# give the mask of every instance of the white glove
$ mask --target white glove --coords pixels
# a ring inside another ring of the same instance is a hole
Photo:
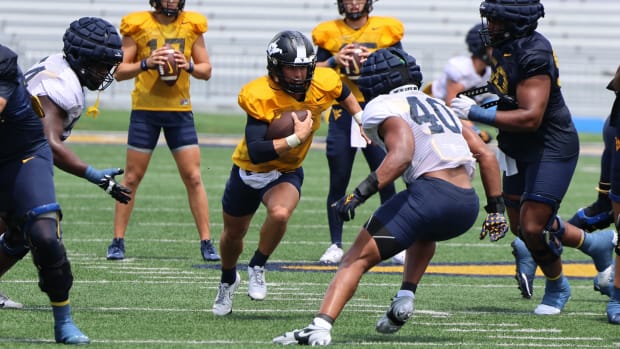
[[[451,100],[451,107],[455,113],[460,119],[469,120],[469,113],[472,106],[478,104],[472,98],[462,95],[458,97]]]

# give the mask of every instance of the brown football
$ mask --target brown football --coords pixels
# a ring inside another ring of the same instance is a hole
[[[307,110],[297,110],[295,111],[288,111],[284,112],[278,117],[272,120],[268,128],[267,132],[265,136],[266,139],[275,139],[284,138],[294,133],[294,122],[293,118],[292,113],[296,113],[297,117],[302,121],[307,117]]]
[[[355,79],[359,76],[362,65],[362,57],[360,54],[364,51],[360,48],[361,44],[355,44],[355,48],[353,54],[351,55],[352,59],[352,60],[349,64],[349,66],[345,67],[346,73],[351,78]]]
[[[164,64],[158,66],[158,70],[160,79],[168,85],[173,86],[176,82],[179,76],[179,69],[175,59],[174,52],[173,48],[169,48],[169,51]]]

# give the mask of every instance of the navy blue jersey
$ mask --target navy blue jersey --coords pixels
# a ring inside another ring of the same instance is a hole
[[[8,101],[0,116],[0,164],[19,157],[33,153],[41,147],[46,145],[47,141],[44,135],[42,122],[32,108],[30,96],[26,88],[23,75],[17,63],[17,54],[4,46],[0,45],[0,96]]]
[[[537,75],[548,75],[551,80],[551,89],[548,104],[544,114],[542,122],[538,130],[534,132],[513,132],[500,130],[498,136],[498,144],[501,150],[508,155],[518,160],[529,161],[539,161],[543,159],[563,159],[573,156],[579,152],[579,144],[577,132],[574,126],[570,112],[562,96],[559,81],[559,71],[553,50],[549,41],[537,31],[528,36],[509,41],[502,45],[493,49],[491,62],[492,72],[490,83],[491,87],[500,98],[497,110],[510,110],[518,108],[518,102],[516,95],[517,86],[520,82]]]

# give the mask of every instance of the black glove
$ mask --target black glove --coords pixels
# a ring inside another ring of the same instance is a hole
[[[365,200],[362,198],[357,189],[352,193],[343,197],[336,202],[331,205],[335,210],[340,219],[344,221],[349,221],[355,217],[355,208],[362,204]]]
[[[115,199],[123,204],[127,204],[131,199],[131,190],[123,186],[116,182],[112,176],[108,175],[104,175],[104,176],[97,185]]]
[[[505,206],[503,198],[500,196],[496,197],[488,197],[487,200],[488,204],[484,207],[487,215],[483,223],[480,235],[480,240],[483,240],[488,235],[491,242],[494,242],[499,240],[505,236],[509,228],[508,222],[504,216]]]
[[[372,172],[368,177],[357,186],[353,193],[350,194],[343,197],[331,205],[331,206],[336,212],[339,218],[344,221],[349,221],[355,217],[355,208],[362,204],[365,200],[378,191],[378,180],[375,172]]]

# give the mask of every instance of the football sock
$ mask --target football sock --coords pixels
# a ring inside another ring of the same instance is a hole
[[[262,254],[257,248],[251,260],[250,261],[248,266],[252,268],[255,266],[264,266],[270,256]]]
[[[235,282],[237,271],[236,273],[236,268],[226,270],[224,269],[221,270],[221,283],[225,283],[229,285],[231,285]]]

